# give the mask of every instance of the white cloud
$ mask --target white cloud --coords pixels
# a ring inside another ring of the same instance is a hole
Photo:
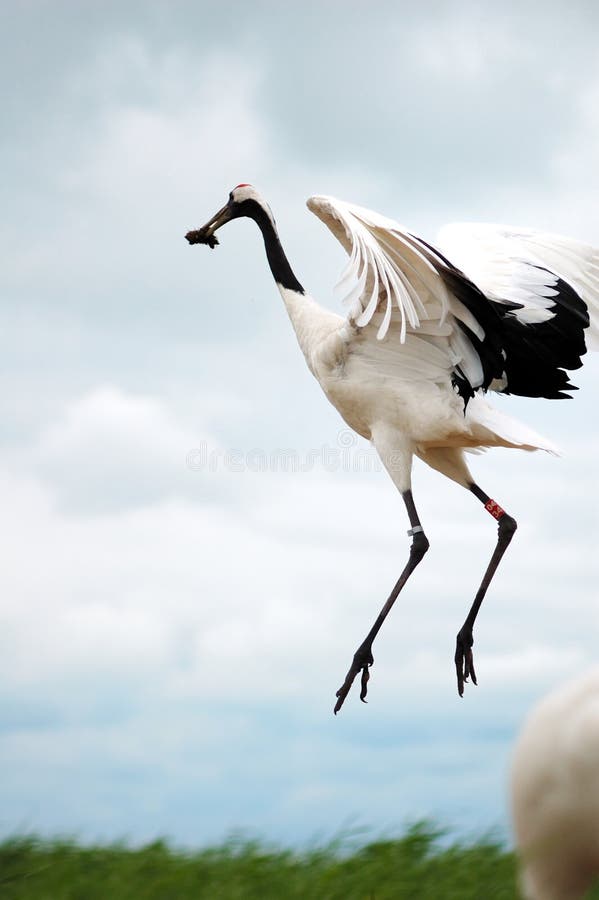
[[[65,188],[110,201],[111,208],[135,197],[145,201],[138,211],[141,224],[149,225],[147,204],[176,191],[176,200],[183,205],[191,190],[201,192],[206,190],[208,173],[212,182],[220,183],[229,169],[246,165],[253,167],[268,151],[262,122],[256,112],[256,97],[261,77],[255,60],[249,65],[234,54],[211,52],[199,60],[184,51],[151,52],[143,42],[127,40],[105,50],[99,60],[94,60],[83,85],[97,97],[107,94],[109,99],[98,111],[99,138],[76,168],[62,173]],[[139,103],[121,101],[123,84],[133,83],[147,93]],[[148,185],[153,182],[155,193],[147,198]]]
[[[192,481],[186,461],[189,452],[201,439],[210,441],[210,436],[182,428],[159,399],[150,396],[130,395],[112,386],[103,386],[70,402],[60,420],[50,425],[42,432],[36,445],[21,461],[41,474],[52,486],[58,503],[72,511],[77,510],[84,513],[123,509],[157,501],[193,488],[209,492],[210,484],[197,478]]]
[[[460,90],[479,90],[482,83],[495,80],[511,68],[535,62],[534,37],[521,32],[514,21],[492,10],[468,3],[459,8],[454,6],[448,7],[437,15],[434,21],[416,22],[410,37],[409,50],[412,65],[429,71],[437,77],[451,81],[457,94]]]
[[[256,178],[271,163],[265,125],[255,107],[260,76],[256,64],[247,65],[237,57],[211,52],[200,60],[184,52],[151,52],[140,41],[122,40],[99,56],[92,56],[74,81],[88,101],[86,124],[65,148],[63,136],[51,131],[40,133],[38,152],[48,178],[36,203],[60,206],[39,228],[32,228],[15,196],[14,214],[6,218],[2,253],[5,278],[12,291],[38,306],[44,297],[112,327],[135,321],[136,329],[144,328],[147,320],[167,318],[173,298],[190,290],[188,274],[198,261],[182,238],[200,215],[208,217],[240,177]],[[215,267],[206,270],[200,289],[205,297],[214,290]],[[145,99],[134,101],[132,85],[137,85]],[[118,87],[125,84],[130,88],[124,99]],[[152,299],[158,289],[161,298],[158,306]],[[178,276],[187,269],[185,282]]]

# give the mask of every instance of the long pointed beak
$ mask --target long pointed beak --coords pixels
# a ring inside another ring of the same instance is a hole
[[[230,221],[233,216],[230,206],[227,204],[220,210],[203,226],[199,229],[190,231],[184,236],[190,244],[197,244],[199,243],[208,244],[212,249],[219,243],[217,238],[214,236],[214,232],[223,225]]]

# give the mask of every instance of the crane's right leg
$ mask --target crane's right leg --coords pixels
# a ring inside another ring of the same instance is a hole
[[[372,644],[394,603],[410,576],[425,554],[429,547],[429,542],[420,523],[410,489],[401,493],[407,509],[411,527],[407,534],[413,537],[408,560],[406,565],[374,624],[355,654],[350,668],[343,684],[336,694],[337,700],[334,709],[335,715],[340,710],[356,676],[361,672],[361,684],[360,699],[366,703],[367,687],[369,676],[369,668],[373,665]]]
[[[356,652],[343,684],[337,692],[337,699],[334,709],[335,715],[340,710],[357,675],[361,672],[361,684],[360,699],[365,702],[369,677],[369,668],[373,665],[372,644],[397,598],[412,573],[422,559],[430,546],[420,522],[411,491],[411,472],[414,448],[410,442],[404,440],[396,430],[380,426],[372,431],[372,440],[380,458],[404,500],[411,527],[407,534],[412,537],[409,558],[400,576],[372,627]]]

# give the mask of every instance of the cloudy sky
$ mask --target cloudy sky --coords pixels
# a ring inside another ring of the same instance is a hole
[[[520,520],[518,535],[484,605],[476,635],[478,687],[457,698],[452,661],[454,641],[495,541],[493,522],[466,493],[420,465],[414,470],[414,492],[432,547],[377,641],[368,707],[352,693],[339,717],[332,716],[333,698],[353,654],[404,563],[408,545],[403,504],[366,443],[351,436],[304,366],[252,223],[240,220],[227,228],[216,251],[186,245],[183,234],[212,216],[237,182],[255,182],[270,201],[298,278],[326,305],[336,308],[332,287],[344,263],[343,250],[303,205],[310,193],[329,193],[393,216],[430,241],[448,220],[497,221],[545,228],[599,244],[599,13],[594,3],[403,3],[156,2],[98,3],[2,2],[2,144],[1,442],[0,834],[26,830],[141,841],[163,834],[187,845],[215,841],[237,828],[275,840],[304,842],[352,825],[388,832],[417,817],[433,816],[461,833],[507,827],[506,776],[513,737],[535,698],[592,662],[597,650],[597,359],[574,377],[583,390],[569,403],[498,398],[500,408],[524,419],[563,448],[563,459],[498,450],[472,460],[479,484]]]

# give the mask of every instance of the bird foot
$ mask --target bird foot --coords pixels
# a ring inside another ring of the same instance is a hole
[[[456,667],[457,683],[459,696],[462,697],[464,692],[464,686],[471,677],[473,685],[477,685],[477,680],[473,660],[472,645],[473,647],[473,639],[472,630],[465,626],[457,633],[456,644],[456,649],[454,659]]]
[[[341,708],[350,690],[355,678],[360,671],[362,672],[361,679],[360,699],[366,703],[367,685],[370,676],[369,669],[374,662],[370,644],[363,644],[358,649],[354,655],[353,661],[342,686],[336,693],[337,701],[334,708],[335,716]]]

